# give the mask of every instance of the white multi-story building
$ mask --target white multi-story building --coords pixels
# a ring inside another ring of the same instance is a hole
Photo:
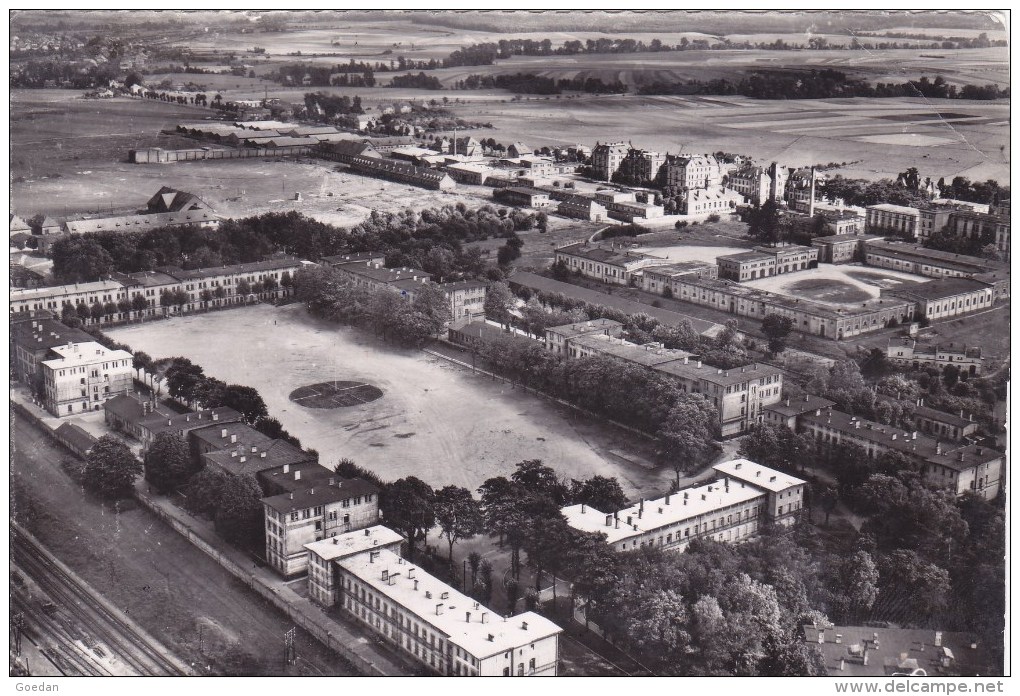
[[[593,178],[605,181],[610,181],[612,177],[620,168],[629,151],[629,146],[622,142],[600,144],[598,142],[592,152],[591,163]]]
[[[57,356],[41,362],[45,394],[45,407],[53,415],[59,417],[101,409],[107,400],[131,390],[134,370],[132,353],[122,350],[111,350],[96,342],[71,343],[50,349]]]
[[[377,524],[379,518],[378,501],[378,488],[372,483],[359,479],[328,479],[309,480],[309,486],[262,499],[265,513],[267,559],[276,570],[287,578],[304,572],[308,566],[308,554],[304,545]]]
[[[717,159],[711,154],[702,155],[667,155],[665,162],[665,190],[672,195],[686,190],[718,188],[722,183],[722,171]]]
[[[558,673],[560,627],[532,611],[510,617],[503,617],[434,577],[397,554],[400,537],[383,526],[308,545],[310,594],[314,601],[327,605],[337,604],[347,614],[369,628],[384,642],[437,674],[448,676],[554,676]]]
[[[616,513],[605,513],[584,504],[568,506],[561,510],[571,526],[582,531],[605,534],[611,547],[619,552],[654,546],[669,550],[683,551],[694,539],[710,539],[721,542],[738,542],[755,535],[764,524],[793,525],[802,510],[805,481],[744,459],[735,459],[712,467],[720,477],[710,483],[668,494],[663,498],[639,503]]]

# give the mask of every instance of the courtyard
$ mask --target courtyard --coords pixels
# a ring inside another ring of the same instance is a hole
[[[330,467],[345,456],[388,480],[414,475],[434,486],[457,485],[474,490],[487,478],[510,474],[518,461],[540,458],[565,478],[586,478],[596,474],[616,477],[630,499],[667,490],[673,471],[667,467],[652,467],[652,443],[552,402],[423,352],[398,350],[361,331],[316,320],[297,304],[279,308],[264,305],[110,329],[110,337],[157,358],[183,356],[204,367],[207,375],[258,389],[274,417],[306,447],[318,451],[321,463]],[[292,393],[301,387],[337,381],[354,382],[380,389],[382,397],[339,408],[308,408],[292,400]]]
[[[891,270],[870,268],[857,264],[838,265],[822,264],[815,268],[744,282],[745,286],[777,293],[796,298],[803,298],[837,307],[847,307],[880,297],[881,291],[928,280],[920,276]]]

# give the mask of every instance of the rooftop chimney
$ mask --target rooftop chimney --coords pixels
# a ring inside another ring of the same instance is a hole
[[[521,627],[524,631],[528,630],[528,625],[526,621],[523,621]]]
[[[222,438],[226,438],[228,434],[228,432],[226,428],[222,428],[221,431],[221,436]]]
[[[284,464],[283,466],[282,473],[286,474],[290,472],[290,465],[288,464]]]
[[[366,528],[364,531],[366,537],[370,536],[371,532],[371,530]]]
[[[443,613],[443,602],[442,604],[441,602],[436,604],[436,609],[435,611],[436,615],[442,615]]]
[[[471,616],[471,612],[467,610],[466,615],[466,622],[470,623]]]
[[[230,442],[232,443],[236,443],[237,439],[237,435],[236,434],[232,434],[230,437]]]
[[[294,480],[296,481],[301,479],[301,471],[299,470],[295,470],[294,473]]]

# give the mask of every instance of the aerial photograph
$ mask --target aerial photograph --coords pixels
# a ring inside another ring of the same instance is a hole
[[[10,10],[9,15],[9,675],[12,691],[77,691],[81,677],[821,677],[828,691],[928,691],[951,682],[960,693],[1002,692],[1010,672],[1007,572],[1010,337],[1010,15],[1009,10],[137,10]],[[137,692],[137,681],[83,682],[97,693]],[[816,694],[819,682],[784,679],[769,688]],[[194,681],[201,695],[241,682]],[[289,688],[288,680],[251,684],[259,690]],[[741,683],[693,681],[708,689]]]

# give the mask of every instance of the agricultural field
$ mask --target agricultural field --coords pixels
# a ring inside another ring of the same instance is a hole
[[[306,446],[317,450],[324,465],[348,456],[388,480],[415,474],[433,485],[460,485],[474,490],[488,477],[508,474],[516,462],[532,458],[542,459],[562,476],[582,478],[597,474],[616,476],[631,498],[667,488],[672,471],[627,462],[614,451],[646,463],[651,456],[648,443],[540,398],[418,351],[399,351],[380,343],[367,333],[311,319],[298,304],[279,308],[260,306],[111,329],[108,335],[156,358],[185,356],[204,367],[207,373],[225,381],[252,386],[262,394],[271,413]],[[339,409],[307,408],[291,400],[294,390],[335,380],[371,385],[382,391],[382,398]]]
[[[666,152],[732,152],[745,154],[764,162],[777,160],[789,166],[846,161],[847,165],[826,173],[867,179],[894,178],[912,165],[931,178],[964,176],[976,181],[992,178],[1009,183],[1009,103],[904,98],[803,100],[756,100],[740,97],[621,96],[556,98],[543,97],[501,102],[480,102],[453,109],[479,121],[493,123],[494,130],[474,130],[475,137],[493,137],[502,142],[523,140],[533,147],[575,142],[583,132],[586,142],[626,140],[639,147]]]
[[[654,53],[534,56],[516,56],[489,66],[470,66],[440,69],[430,72],[448,88],[472,74],[485,75],[532,73],[553,78],[597,77],[607,82],[618,80],[633,87],[657,81],[668,82],[723,79],[736,81],[753,71],[770,69],[788,71],[834,69],[868,82],[901,82],[927,75],[931,78],[941,74],[949,83],[960,85],[993,83],[1005,88],[1009,83],[1007,50],[1003,48],[952,50],[906,49],[863,51],[829,50],[778,51],[759,49],[733,50],[696,50]],[[789,41],[797,38],[786,35],[783,40]]]

